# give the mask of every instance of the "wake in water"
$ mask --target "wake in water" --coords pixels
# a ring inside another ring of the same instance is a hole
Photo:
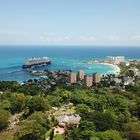
[[[113,48],[109,47],[98,47],[100,48],[94,47],[88,47],[76,48],[75,46],[71,47],[42,47],[41,46],[37,47],[32,46],[31,48],[30,46],[26,47],[19,46],[17,47],[10,46],[8,47],[1,47],[0,50],[0,80],[13,80],[22,81],[27,80],[34,77],[30,76],[28,72],[21,69],[21,66],[24,62],[26,60],[32,56],[37,57],[47,56],[52,60],[52,64],[50,66],[42,68],[38,68],[38,70],[44,69],[51,70],[70,70],[70,69],[75,72],[78,70],[84,70],[86,74],[91,74],[95,72],[98,72],[102,74],[109,74],[116,71],[112,66],[91,64],[84,64],[81,62],[86,62],[92,60],[99,60],[103,59],[107,56],[112,55],[114,56],[119,55],[125,56],[128,59],[135,58],[139,58],[139,56],[140,48],[136,48],[132,47],[133,48],[127,47],[124,48],[120,47]]]
[[[15,70],[17,71],[8,72],[8,74],[17,73],[22,71],[24,70]]]

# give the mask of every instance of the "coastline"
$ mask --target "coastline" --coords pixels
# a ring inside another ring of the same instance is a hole
[[[114,74],[118,75],[119,73],[120,75],[121,70],[118,65],[107,63],[97,63],[99,64],[111,66],[113,67],[115,71]]]
[[[86,62],[86,64],[92,64],[90,65],[95,64],[97,64],[109,66],[113,67],[114,71],[115,72],[110,73],[113,74],[117,75],[120,74],[121,70],[118,65],[114,64],[112,64],[104,62],[100,62],[96,61],[97,62]],[[84,61],[84,63],[85,63],[85,62]]]

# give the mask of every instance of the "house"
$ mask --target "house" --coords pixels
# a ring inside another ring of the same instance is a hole
[[[130,64],[128,61],[123,61],[125,62],[120,62],[120,65],[128,67]]]
[[[112,78],[110,79],[110,83],[112,86],[116,86],[121,85],[119,84],[123,81],[121,79],[117,78]]]
[[[56,120],[60,123],[59,124],[65,123],[66,124],[77,124],[78,125],[81,119],[81,118],[78,114],[72,113],[65,113],[67,114],[58,115],[60,116],[55,116]]]
[[[134,78],[129,77],[125,77],[124,76],[123,81],[124,86],[126,86],[130,84],[134,84],[133,79]]]
[[[139,75],[139,69],[135,68],[130,68],[129,71],[133,71],[134,75],[137,76]]]

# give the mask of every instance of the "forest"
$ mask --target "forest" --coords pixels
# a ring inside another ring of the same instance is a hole
[[[44,140],[49,136],[50,140],[102,140],[140,140],[140,85],[138,81],[135,85],[129,85],[126,91],[121,90],[118,88],[113,88],[91,87],[89,88],[81,86],[75,84],[67,86],[68,85],[57,85],[53,88],[46,92],[40,87],[35,84],[27,84],[29,85],[22,84],[22,85],[14,81],[10,82],[2,81],[0,83],[0,140]],[[48,113],[52,110],[52,107],[60,108],[69,103],[73,103],[73,109],[75,113],[79,114],[81,118],[80,123],[78,127],[73,124],[67,125],[63,134],[54,136],[53,133],[53,128],[58,125],[58,123],[53,116]],[[16,116],[16,123],[11,120]]]

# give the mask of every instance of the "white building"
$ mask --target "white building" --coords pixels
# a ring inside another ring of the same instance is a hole
[[[123,66],[129,66],[131,64],[127,61],[123,61],[125,62],[121,62],[119,63]]]
[[[120,62],[125,62],[125,57],[123,56],[108,56],[107,55],[106,60],[107,63],[120,64]]]
[[[118,56],[114,57],[114,64],[120,64],[120,63],[125,61],[125,57],[123,56]]]
[[[114,57],[112,56],[107,56],[106,58],[106,62],[109,63],[113,63],[114,61]]]
[[[58,115],[60,116],[55,116],[56,120],[60,123],[74,124],[79,124],[81,119],[81,117],[77,114],[69,113],[65,113],[67,114]]]
[[[133,79],[130,77],[124,77],[123,81],[125,86],[126,86],[130,84],[134,84]]]

